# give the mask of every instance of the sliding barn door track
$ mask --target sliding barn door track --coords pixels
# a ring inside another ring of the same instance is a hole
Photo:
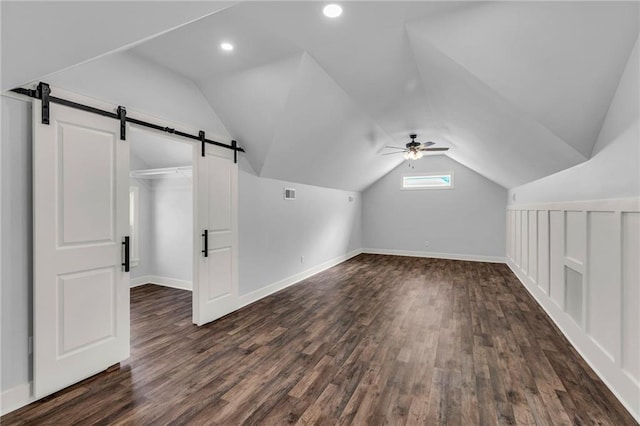
[[[127,116],[126,108],[118,105],[117,112],[112,112],[93,107],[50,95],[51,90],[48,84],[40,82],[35,89],[16,88],[11,90],[11,92],[42,100],[42,123],[48,125],[50,120],[50,102],[100,115],[106,117],[115,119],[120,121],[120,140],[126,140],[126,122],[179,136],[185,138],[198,141],[202,144],[201,155],[205,157],[205,144],[207,143],[234,151],[234,162],[237,163],[237,153],[246,151],[237,145],[236,141],[232,140],[230,145],[205,138],[205,131],[200,131],[198,135],[194,135],[177,130],[173,128],[152,123],[137,119]]]

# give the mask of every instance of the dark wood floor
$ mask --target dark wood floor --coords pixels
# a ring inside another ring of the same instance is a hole
[[[533,424],[587,424],[632,425],[636,422],[570,346],[505,265],[376,255],[361,255],[200,329],[190,323],[190,292],[148,285],[132,289],[132,356],[121,369],[96,376],[2,418],[2,424],[288,424],[448,424],[452,425]]]

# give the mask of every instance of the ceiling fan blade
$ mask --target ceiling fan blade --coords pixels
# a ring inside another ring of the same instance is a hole
[[[419,150],[421,151],[446,151],[450,149],[447,147],[441,147],[439,148],[423,148]]]
[[[395,152],[380,154],[383,155],[389,155],[398,154],[403,152],[405,151],[397,151],[399,152]]]
[[[394,149],[403,150],[403,151],[407,149],[405,148],[403,148],[391,146],[385,146],[385,148],[389,148]]]
[[[423,147],[427,147],[431,146],[435,144],[435,142],[430,141],[422,143],[422,145]]]

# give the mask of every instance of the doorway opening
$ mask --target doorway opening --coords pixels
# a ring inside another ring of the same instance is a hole
[[[159,133],[131,126],[127,135],[127,141],[130,145],[129,210],[131,245],[131,287],[146,286],[169,287],[191,292],[193,291],[194,246],[193,242],[194,226],[193,143]],[[149,291],[144,294],[154,295],[158,292]]]

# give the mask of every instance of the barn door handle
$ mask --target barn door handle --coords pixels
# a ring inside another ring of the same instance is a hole
[[[130,237],[128,236],[124,236],[122,244],[124,249],[123,252],[124,258],[124,262],[121,264],[124,268],[124,272],[129,272],[130,270]]]
[[[201,236],[204,238],[204,248],[202,251],[202,252],[204,255],[204,257],[208,257],[208,231],[206,228]]]

